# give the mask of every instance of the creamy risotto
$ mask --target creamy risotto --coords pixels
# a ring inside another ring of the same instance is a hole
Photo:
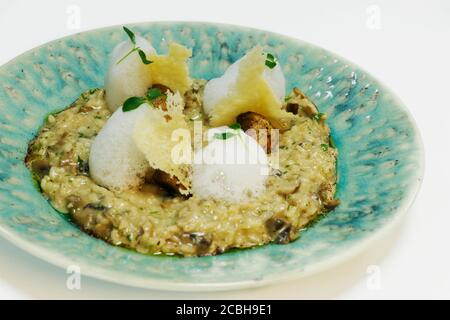
[[[276,127],[279,131],[277,140],[243,133],[247,139],[266,146],[268,175],[262,179],[245,181],[250,189],[241,200],[234,195],[224,196],[228,189],[220,189],[214,181],[209,188],[196,187],[196,179],[204,179],[203,171],[207,166],[179,168],[172,172],[159,165],[160,158],[155,158],[152,152],[158,153],[159,145],[148,147],[142,144],[157,141],[158,136],[145,136],[143,141],[136,130],[130,141],[136,141],[136,157],[129,160],[140,164],[141,171],[133,176],[128,187],[110,185],[106,178],[102,180],[101,171],[92,172],[94,147],[110,118],[120,112],[127,115],[125,106],[130,106],[130,101],[117,100],[119,107],[110,108],[114,102],[108,102],[108,86],[83,93],[78,100],[61,112],[49,115],[37,136],[30,144],[25,162],[38,182],[43,193],[57,210],[70,216],[71,220],[84,231],[114,245],[134,249],[141,253],[193,256],[215,255],[234,248],[248,248],[269,243],[286,244],[296,239],[307,225],[319,216],[335,208],[340,202],[334,198],[337,177],[336,168],[337,151],[330,140],[330,130],[326,123],[326,117],[297,87],[286,96],[275,86],[280,83],[275,76],[266,81],[255,79],[263,85],[276,81],[276,85],[272,86],[275,98],[279,90],[279,110],[265,109],[245,108],[245,101],[234,109],[244,111],[234,115],[220,110],[220,104],[234,105],[233,95],[247,95],[246,91],[255,89],[241,87],[219,103],[207,97],[213,92],[220,96],[220,89],[208,89],[206,80],[191,80],[176,84],[164,80],[164,64],[158,65],[158,58],[150,48],[147,54],[153,65],[151,82],[145,83],[145,90],[152,88],[141,103],[146,103],[165,116],[162,126],[178,117],[186,122],[186,127],[194,135],[194,121],[200,121],[203,132],[226,124],[235,130],[264,129]],[[116,154],[111,153],[101,166],[120,166],[122,162],[115,164]],[[179,114],[171,113],[170,98],[181,106]],[[219,142],[233,136],[232,132],[219,132]],[[276,62],[272,55],[264,61],[271,70]],[[247,61],[243,58],[240,67],[242,76]],[[284,121],[279,120],[278,114],[289,115]],[[176,68],[177,60],[171,60],[171,68]],[[177,57],[176,47],[168,54]],[[271,162],[275,156],[278,160],[278,167]],[[124,94],[125,99],[139,94]],[[233,75],[224,74],[224,78],[231,79]],[[268,90],[260,86],[260,90]]]

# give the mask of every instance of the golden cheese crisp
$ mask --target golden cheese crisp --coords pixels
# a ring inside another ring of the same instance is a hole
[[[239,72],[236,82],[230,88],[228,95],[219,101],[210,114],[210,124],[213,126],[227,125],[234,122],[238,115],[249,111],[256,112],[270,119],[272,123],[276,125],[281,119],[292,117],[282,109],[282,104],[276,96],[263,76],[265,65],[265,58],[261,46],[256,46],[243,58],[239,65]]]
[[[182,96],[192,85],[192,80],[189,75],[187,60],[192,54],[193,51],[177,43],[171,43],[169,46],[169,51],[167,55],[160,55],[154,54],[149,56],[152,63],[148,66],[152,75],[152,82],[155,84],[161,84],[167,86],[173,91],[179,91]]]
[[[191,147],[190,131],[187,124],[183,113],[184,103],[182,98],[179,93],[169,94],[167,100],[167,112],[157,108],[150,108],[143,118],[139,120],[134,129],[133,134],[133,139],[137,147],[145,156],[150,166],[154,169],[158,169],[167,173],[177,178],[184,188],[180,188],[180,193],[185,194],[190,194],[192,176],[191,157],[192,152]]]

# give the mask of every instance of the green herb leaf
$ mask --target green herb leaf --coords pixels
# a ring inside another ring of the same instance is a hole
[[[123,29],[127,34],[133,44],[136,44],[135,34],[129,29],[127,27],[123,26]]]
[[[221,140],[225,140],[230,138],[234,136],[235,136],[235,134],[231,132],[225,132],[223,133],[216,133],[214,134],[214,138]]]
[[[271,69],[273,69],[277,64],[277,60],[273,54],[269,53],[267,53],[265,64],[265,65]]]
[[[138,53],[143,63],[147,65],[153,63],[151,62],[153,61],[147,60],[145,52],[139,48],[138,49]]]
[[[312,117],[317,121],[318,123],[324,115],[324,113],[320,113],[320,112],[316,114]]]
[[[152,61],[148,60],[145,53],[140,47],[136,46],[136,39],[135,35],[131,30],[124,26],[123,25],[123,29],[127,34],[131,41],[133,45],[133,48],[123,57],[115,64],[117,64],[121,63],[121,62],[134,52],[137,51],[143,63],[147,65],[148,64],[152,63]]]
[[[151,101],[156,99],[162,96],[166,97],[167,96],[163,93],[161,91],[159,88],[150,88],[147,93],[147,99]]]
[[[228,127],[235,130],[241,129],[241,125],[239,123],[235,123],[231,125]]]
[[[329,145],[325,144],[321,144],[321,147],[323,151],[328,151],[329,147]]]
[[[266,60],[265,65],[271,69],[273,69],[276,65],[276,63],[272,61]]]
[[[130,55],[134,52],[140,49],[138,48],[134,48],[132,49],[123,57],[115,64],[117,65],[119,64],[124,60]]]
[[[267,53],[267,60],[274,61],[275,61],[275,58],[273,54],[269,53]]]
[[[137,108],[141,105],[148,101],[144,98],[140,97],[131,97],[124,102],[122,109],[123,112],[126,112],[131,111]]]

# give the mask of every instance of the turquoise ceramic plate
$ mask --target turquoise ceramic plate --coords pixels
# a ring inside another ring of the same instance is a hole
[[[263,31],[215,24],[177,22],[173,23],[147,23],[132,25],[132,29],[150,39],[157,50],[164,53],[168,41],[175,40],[193,49],[193,58],[190,65],[193,76],[208,79],[221,74],[230,63],[236,60],[257,43],[278,56],[287,79],[289,89],[299,85],[329,117],[328,123],[339,151],[338,168],[339,173],[338,196],[343,204],[304,232],[299,240],[287,245],[270,245],[248,250],[237,251],[213,257],[187,258],[147,256],[112,246],[83,233],[58,214],[35,188],[30,175],[23,162],[28,143],[42,124],[46,114],[68,105],[88,88],[102,87],[108,54],[115,45],[126,37],[120,26],[86,32],[61,39],[29,51],[0,68],[0,233],[14,244],[47,261],[65,268],[70,265],[79,265],[83,274],[119,283],[142,287],[175,290],[217,290],[255,286],[294,277],[304,276],[330,266],[356,253],[406,212],[418,190],[423,172],[423,150],[419,133],[410,114],[394,95],[366,72],[332,53],[304,42]]]

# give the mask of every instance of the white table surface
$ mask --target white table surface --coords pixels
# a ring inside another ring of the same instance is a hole
[[[164,299],[172,298],[205,299],[280,299],[317,298],[349,299],[388,298],[450,298],[450,133],[449,129],[450,105],[449,101],[450,83],[450,1],[370,1],[366,0],[354,1],[254,1],[230,0],[222,1],[172,0],[154,1],[148,0],[138,1],[128,0],[114,5],[112,1],[65,0],[57,1],[48,0],[34,1],[0,0],[0,64],[5,63],[24,51],[59,37],[81,31],[109,25],[156,20],[183,20],[214,21],[243,25],[270,30],[308,41],[337,53],[361,66],[396,92],[412,112],[422,132],[426,151],[426,173],[421,192],[402,223],[379,243],[375,243],[366,252],[339,266],[310,277],[289,282],[255,289],[215,293],[177,293],[146,290],[117,285],[85,277],[81,278],[81,290],[67,290],[65,271],[29,255],[0,238],[0,299],[93,299],[97,298]],[[74,14],[80,10],[79,29]],[[379,285],[373,285],[374,278]]]

